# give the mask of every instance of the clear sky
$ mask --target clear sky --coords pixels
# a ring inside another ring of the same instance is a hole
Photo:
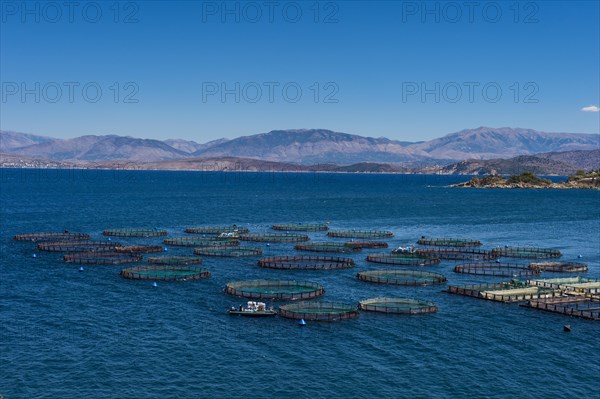
[[[357,1],[162,2],[156,1],[36,2],[2,1],[0,34],[1,129],[66,138],[87,134],[115,134],[157,139],[180,138],[201,141],[266,132],[274,129],[323,128],[368,136],[414,141],[431,139],[447,133],[480,126],[532,128],[545,131],[599,133],[600,124],[600,90],[600,10],[598,1],[361,2]]]

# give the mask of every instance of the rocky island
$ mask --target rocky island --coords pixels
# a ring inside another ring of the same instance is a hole
[[[469,181],[452,185],[451,187],[484,188],[544,188],[567,189],[600,189],[600,169],[587,172],[580,170],[563,182],[553,182],[548,179],[541,178],[530,172],[526,172],[519,175],[514,175],[507,178],[496,175],[491,175],[483,177],[472,177]]]

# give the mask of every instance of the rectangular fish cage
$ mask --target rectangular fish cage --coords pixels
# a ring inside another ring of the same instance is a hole
[[[562,256],[561,252],[559,250],[546,248],[528,247],[503,247],[499,248],[495,248],[491,251],[498,257],[526,258],[537,259],[558,258]]]
[[[454,286],[448,286],[445,291],[449,293],[507,303],[527,301],[532,299],[549,298],[559,295],[556,290],[537,286],[533,286],[521,281],[509,281],[511,282],[493,283],[488,283],[472,285]]]
[[[240,234],[244,234],[249,232],[249,229],[243,227],[239,227],[236,225],[231,226],[216,226],[198,227],[194,227],[186,228],[184,233],[196,234],[219,235],[223,233],[234,233],[236,232]]]
[[[105,265],[131,263],[140,262],[143,258],[141,255],[128,253],[108,252],[81,252],[64,255],[63,260],[68,263],[85,264],[100,264]]]
[[[462,248],[442,247],[440,248],[419,248],[415,249],[415,253],[423,256],[437,258],[445,260],[492,260],[498,258],[491,250],[487,250],[467,248]]]
[[[328,230],[328,226],[325,224],[315,224],[293,223],[286,224],[276,224],[272,226],[272,230],[287,231],[304,231],[309,232],[320,231],[324,231]]]
[[[91,238],[89,234],[83,233],[57,232],[39,232],[37,233],[32,233],[15,235],[12,239],[19,241],[41,242],[58,241],[84,240],[88,240]]]
[[[600,321],[600,300],[598,299],[594,300],[586,297],[560,297],[556,298],[531,300],[526,304],[520,305],[522,306],[554,313],[586,319]]]
[[[153,229],[135,228],[119,228],[117,229],[110,229],[104,230],[102,234],[105,236],[130,237],[154,237],[165,236],[167,235],[167,231],[154,228]]]
[[[113,252],[117,246],[121,245],[120,243],[105,241],[95,241],[82,240],[78,241],[73,241],[65,242],[61,241],[43,242],[37,245],[38,250],[50,252],[101,252],[108,251]]]
[[[569,262],[548,261],[544,262],[535,262],[529,263],[529,267],[540,270],[546,272],[570,273],[583,272],[587,272],[588,268],[587,264],[583,263],[575,262]]]
[[[390,231],[366,230],[334,230],[327,233],[328,236],[338,238],[346,238],[369,239],[380,239],[393,238],[394,234]]]
[[[422,236],[417,242],[417,244],[422,245],[432,246],[449,247],[461,247],[480,246],[483,244],[478,240],[458,238],[433,238]]]
[[[540,279],[533,279],[528,281],[529,284],[541,287],[556,289],[558,290],[575,292],[585,294],[593,294],[600,293],[600,279],[596,279],[580,277],[566,277],[564,278]]]

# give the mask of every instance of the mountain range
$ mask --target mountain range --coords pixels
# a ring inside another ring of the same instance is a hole
[[[554,162],[557,169],[565,170],[565,166],[587,169],[597,167],[598,161],[588,151],[600,149],[600,134],[551,133],[519,128],[481,128],[467,129],[428,141],[414,142],[399,141],[386,138],[373,138],[321,129],[274,130],[270,132],[230,139],[222,139],[204,143],[187,140],[171,139],[163,141],[112,135],[97,136],[88,135],[70,139],[60,139],[8,131],[0,131],[0,152],[32,158],[41,158],[52,161],[81,162],[126,162],[165,163],[169,161],[195,162],[199,159],[240,158],[296,165],[362,165],[360,168],[373,168],[373,164],[397,164],[391,169],[418,168],[438,165],[450,168],[459,161],[469,160],[457,169],[479,170],[494,168],[493,160],[535,155],[536,160],[528,160],[538,164],[544,158],[547,166]],[[524,158],[518,163],[529,162]]]

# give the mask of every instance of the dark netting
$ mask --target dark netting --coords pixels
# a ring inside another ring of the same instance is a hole
[[[533,299],[523,306],[535,309],[586,319],[600,321],[600,298],[595,299],[583,297],[557,297],[559,298],[537,299]]]
[[[342,238],[348,238],[371,239],[380,239],[391,238],[395,235],[389,231],[365,230],[338,230],[336,231],[330,231],[326,234],[331,237]]]
[[[121,271],[122,276],[129,279],[150,280],[177,281],[182,281],[202,279],[210,277],[210,272],[206,269],[197,266],[175,265],[155,265],[153,266],[144,266],[128,268]]]
[[[102,234],[106,236],[131,237],[152,237],[165,236],[167,235],[167,231],[154,228],[153,229],[131,228],[120,228],[118,229],[110,229],[104,230]]]
[[[223,257],[239,257],[254,256],[258,256],[262,255],[262,251],[260,248],[238,247],[205,247],[194,249],[194,253],[198,255],[208,256]]]
[[[588,268],[587,264],[583,263],[573,262],[534,262],[529,264],[529,268],[550,272],[562,272],[566,273],[581,272],[587,272]]]
[[[419,266],[423,266],[434,265],[440,263],[440,259],[425,256],[415,253],[393,253],[391,254],[376,254],[368,255],[367,261],[377,263],[399,265]]]
[[[152,264],[163,265],[185,265],[198,264],[202,263],[202,258],[195,256],[162,256],[158,257],[148,257],[148,263]]]
[[[558,258],[562,256],[561,252],[555,249],[551,249],[528,247],[506,247],[502,248],[496,248],[491,251],[498,257],[528,258],[536,259],[553,258]]]
[[[85,233],[54,232],[40,232],[36,233],[32,233],[16,235],[12,239],[19,241],[43,242],[56,241],[88,240],[90,239],[90,235]]]
[[[351,304],[328,302],[301,302],[299,303],[288,304],[280,306],[279,311],[280,316],[287,318],[299,320],[301,319],[309,321],[337,321],[346,319],[350,319],[358,317],[359,313],[356,306]]]
[[[200,227],[196,227],[186,228],[185,231],[186,233],[195,234],[203,234],[218,235],[224,233],[234,233],[236,232],[240,234],[248,233],[250,229],[234,226],[216,226]]]
[[[437,311],[437,306],[432,302],[415,299],[382,297],[378,298],[375,298],[363,300],[359,302],[359,310],[378,312],[392,314],[407,314],[411,315],[433,313]]]
[[[61,241],[51,242],[44,242],[37,245],[38,250],[52,252],[98,252],[107,251],[111,252],[115,250],[115,248],[121,244],[113,242],[101,241],[92,241],[83,240],[79,241],[71,241],[65,242]]]
[[[295,246],[296,251],[297,250],[315,252],[321,252],[344,253],[361,251],[362,247],[353,246],[349,246],[342,243],[318,242],[320,243],[315,242],[313,243],[299,244]]]
[[[233,295],[253,299],[287,300],[310,299],[323,295],[325,291],[323,287],[317,283],[307,281],[285,280],[248,280],[244,281],[229,282],[226,286],[226,293]]]
[[[522,277],[526,276],[537,275],[540,273],[539,269],[529,268],[528,266],[520,264],[484,262],[480,262],[476,263],[467,263],[456,265],[454,269],[454,272],[458,273],[480,275],[484,276],[505,277]]]
[[[164,248],[161,246],[157,246],[135,245],[128,245],[126,246],[119,246],[115,248],[115,252],[136,253],[152,253],[163,252]]]
[[[325,224],[314,224],[292,223],[287,224],[276,224],[271,227],[275,230],[286,231],[324,231],[328,230],[328,226]]]
[[[352,247],[363,248],[388,248],[388,243],[381,241],[349,241],[344,243],[344,245]]]
[[[357,273],[357,278],[363,281],[375,283],[414,286],[423,286],[446,283],[446,277],[442,274],[427,272],[408,270],[373,270],[371,271],[365,271]]]
[[[320,256],[279,256],[260,259],[258,262],[259,267],[279,269],[315,270],[322,270],[346,268],[350,268],[354,267],[355,263],[352,259],[347,258]]]
[[[462,248],[451,248],[448,247],[444,248],[419,248],[415,249],[415,252],[420,255],[447,260],[489,260],[496,259],[496,254],[489,250]]]
[[[512,280],[508,282],[479,284],[456,286],[448,286],[445,291],[449,293],[496,301],[503,302],[519,302],[534,299],[555,297],[557,294],[557,290],[535,286],[529,284],[523,281],[516,280]]]
[[[239,238],[244,241],[265,242],[296,242],[307,241],[310,239],[307,235],[288,233],[267,233],[265,234],[251,234],[241,235]]]
[[[192,246],[196,247],[215,246],[221,247],[236,246],[240,246],[240,241],[236,239],[226,238],[228,239],[218,239],[202,237],[177,237],[179,238],[164,239],[164,244],[175,246]]]
[[[423,236],[417,241],[417,244],[422,245],[450,247],[456,247],[479,246],[483,244],[478,240],[467,239],[457,238],[431,238]]]
[[[142,260],[142,256],[138,254],[111,252],[81,252],[79,253],[75,253],[64,255],[63,260],[68,263],[87,264],[102,264],[106,265],[111,264],[121,264],[138,262]]]

